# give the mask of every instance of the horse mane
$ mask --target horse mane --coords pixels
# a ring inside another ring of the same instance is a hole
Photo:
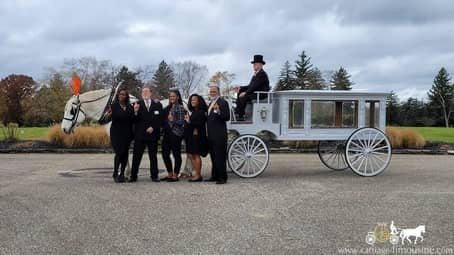
[[[80,93],[80,97],[87,98],[87,97],[91,99],[91,97],[96,98],[94,97],[102,96],[100,94],[108,92],[110,93],[111,90],[109,89],[97,89],[99,90],[88,91],[81,94]]]

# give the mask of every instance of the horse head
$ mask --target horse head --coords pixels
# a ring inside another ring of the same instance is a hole
[[[64,133],[68,134],[72,132],[77,125],[85,120],[85,114],[81,109],[81,102],[79,98],[79,95],[73,95],[67,102],[65,106],[63,119],[61,123],[61,128]]]

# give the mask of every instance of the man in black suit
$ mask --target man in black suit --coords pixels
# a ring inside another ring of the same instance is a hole
[[[225,184],[227,181],[226,160],[227,146],[227,130],[226,121],[230,121],[230,109],[228,103],[220,97],[220,88],[216,85],[212,84],[209,88],[210,102],[207,119],[207,132],[210,156],[212,165],[212,176],[206,181],[216,181],[216,184]]]
[[[150,161],[150,176],[152,181],[159,182],[158,171],[157,154],[158,142],[160,138],[160,131],[163,120],[163,109],[161,103],[158,101],[154,101],[151,97],[152,92],[150,87],[143,87],[142,92],[142,98],[144,98],[134,105],[135,118],[135,131],[134,138],[133,159],[131,171],[131,177],[130,182],[135,182],[137,179],[140,163],[146,146],[147,147]]]
[[[238,116],[238,120],[240,121],[244,120],[245,110],[247,103],[253,100],[257,99],[257,95],[253,92],[260,91],[265,91],[265,92],[270,90],[269,81],[267,74],[263,69],[263,66],[267,63],[263,59],[263,55],[254,55],[254,59],[251,62],[253,65],[254,74],[248,86],[237,86],[235,89],[238,94],[237,101],[236,113]],[[260,99],[266,98],[267,94],[261,94]]]

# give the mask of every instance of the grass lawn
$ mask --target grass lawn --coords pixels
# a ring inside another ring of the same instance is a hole
[[[415,130],[419,133],[424,137],[426,141],[439,142],[449,142],[454,143],[454,128],[432,127],[395,127],[398,128],[407,128]],[[46,140],[48,132],[50,128],[48,127],[23,127],[18,130],[19,135],[19,139],[24,140]],[[0,133],[0,140],[4,139],[2,131]]]
[[[454,128],[432,127],[397,127],[400,128],[409,128],[414,130],[421,134],[424,137],[426,141],[437,142],[447,142],[454,143]]]
[[[20,127],[22,128],[18,128],[18,131],[19,139],[24,140],[46,140],[47,138],[47,134],[49,130],[49,127]],[[3,140],[4,138],[3,132],[0,132],[0,140]]]

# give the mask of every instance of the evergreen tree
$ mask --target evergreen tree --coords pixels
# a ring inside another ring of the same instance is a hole
[[[405,126],[426,126],[431,125],[431,121],[428,115],[427,108],[424,102],[415,98],[410,97],[401,107],[401,124]]]
[[[326,85],[325,84],[325,80],[323,79],[321,71],[317,68],[312,68],[314,69],[309,70],[308,74],[307,81],[306,89],[315,90],[321,90],[325,89]]]
[[[139,73],[137,72],[130,71],[126,66],[122,66],[120,70],[116,76],[116,82],[115,86],[119,83],[121,82],[121,87],[127,89],[131,95],[134,95],[135,97],[139,97],[142,86],[143,88],[143,83],[138,77]]]
[[[159,65],[158,69],[157,69],[152,78],[152,82],[155,87],[156,87],[156,91],[161,99],[165,97],[166,97],[170,88],[175,87],[175,80],[173,71],[171,67],[163,60]]]
[[[275,91],[290,90],[295,89],[295,84],[294,71],[291,70],[291,67],[289,61],[286,61],[283,66],[281,70],[279,75],[277,85],[276,83]]]
[[[344,67],[340,67],[332,76],[330,81],[331,85],[331,90],[351,90],[354,83],[350,80],[351,76]]]
[[[401,123],[399,118],[399,114],[401,106],[399,102],[399,99],[397,95],[394,91],[390,91],[390,93],[387,99],[387,109],[386,114],[387,112],[386,120],[386,124],[389,125],[400,125]]]
[[[454,110],[454,85],[450,84],[450,79],[449,74],[443,66],[440,70],[434,79],[432,87],[428,92],[429,104],[434,108],[439,110],[441,116],[439,118],[443,119],[445,127],[449,127],[449,122],[451,115]]]
[[[306,89],[308,88],[310,72],[312,70],[313,66],[310,61],[310,57],[309,57],[305,54],[304,50],[299,56],[299,61],[298,59],[295,63],[295,72],[294,70],[295,76],[295,88],[298,89]]]

